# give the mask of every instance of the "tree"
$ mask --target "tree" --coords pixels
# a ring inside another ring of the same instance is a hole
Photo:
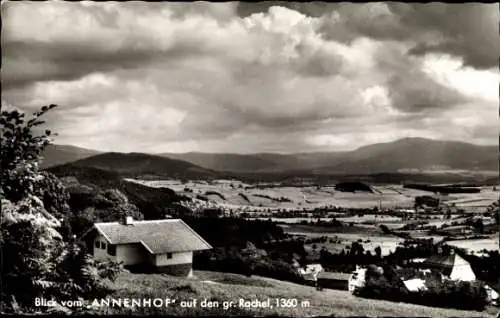
[[[56,106],[43,106],[40,111],[34,113],[32,118],[25,122],[25,115],[16,110],[2,111],[0,118],[1,146],[1,172],[2,182],[0,192],[2,207],[0,223],[0,238],[2,270],[0,271],[2,286],[0,290],[0,312],[30,313],[44,310],[34,306],[34,297],[54,298],[65,300],[102,295],[110,291],[106,283],[106,279],[114,279],[120,268],[114,263],[101,263],[84,254],[75,242],[66,241],[58,230],[61,226],[60,218],[67,218],[68,209],[66,193],[57,178],[47,173],[39,172],[38,167],[44,149],[50,142],[51,131],[46,130],[40,135],[35,135],[35,128],[45,123],[38,118]]]
[[[382,259],[382,251],[380,246],[377,246],[374,250],[374,251],[376,255],[377,259],[380,259],[378,260]]]
[[[483,234],[484,232],[484,224],[482,220],[483,219],[478,219],[473,223],[473,227],[480,233]]]
[[[38,171],[38,165],[44,149],[50,142],[51,130],[46,130],[40,135],[33,135],[33,129],[45,123],[38,118],[57,105],[43,106],[40,111],[34,113],[32,118],[25,122],[25,114],[16,110],[8,111],[2,111],[0,118],[1,138],[1,150],[0,154],[1,176],[2,183],[1,192],[2,197],[13,202],[17,202],[31,194],[35,194],[35,186],[41,177]]]

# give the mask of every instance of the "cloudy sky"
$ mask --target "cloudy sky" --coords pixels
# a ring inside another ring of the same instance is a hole
[[[498,143],[499,58],[499,4],[416,4],[394,3],[344,4],[266,2],[260,3],[156,3],[33,2],[23,1],[2,3],[3,28],[2,33],[2,107],[15,107],[31,112],[43,105],[53,103],[59,105],[47,119],[48,126],[58,133],[57,143],[111,151],[172,152],[283,152],[348,150],[371,143],[392,141],[404,137],[422,137],[490,144]]]

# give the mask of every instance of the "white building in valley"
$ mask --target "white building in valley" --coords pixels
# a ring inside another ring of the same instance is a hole
[[[457,281],[476,281],[476,276],[473,270],[468,262],[452,250],[449,255],[436,255],[432,256],[422,263],[424,267],[431,269],[438,270],[442,274],[444,278]]]
[[[183,221],[179,219],[172,219],[145,221],[135,221],[129,216],[122,222],[94,223],[93,256],[98,259],[108,259],[123,263],[124,266],[142,266],[161,272],[182,276],[192,276],[192,268],[193,252],[211,249],[210,245]]]

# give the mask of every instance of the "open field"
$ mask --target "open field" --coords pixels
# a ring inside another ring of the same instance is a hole
[[[251,185],[235,180],[217,180],[210,182],[203,182],[172,180],[150,181],[128,179],[132,181],[154,187],[167,187],[182,195],[193,197],[200,195],[221,206],[254,208],[258,210],[269,209],[273,210],[308,209],[331,206],[350,208],[371,208],[375,207],[390,208],[408,208],[413,207],[415,197],[432,193],[419,190],[405,188],[401,185],[372,186],[376,193],[369,193],[361,192],[351,193],[336,191],[333,186],[313,187],[277,187],[257,188]],[[458,207],[465,209],[469,208],[475,211],[484,212],[484,208],[499,198],[500,192],[494,191],[489,187],[484,187],[480,193],[451,194],[442,199],[449,204],[453,203]]]
[[[167,187],[175,191],[179,194],[195,198],[203,197],[209,200],[209,207],[222,207],[247,212],[263,212],[270,215],[258,218],[265,220],[270,219],[275,222],[279,222],[287,233],[309,237],[327,236],[336,240],[316,244],[317,251],[324,247],[331,251],[339,251],[354,241],[362,240],[364,248],[373,251],[377,246],[381,247],[383,255],[387,255],[396,248],[402,239],[382,233],[380,225],[384,225],[389,228],[396,229],[416,220],[410,220],[395,216],[370,214],[346,216],[345,212],[334,216],[339,221],[345,222],[346,226],[336,227],[298,224],[303,221],[317,221],[319,218],[307,217],[298,217],[282,218],[272,217],[272,213],[288,211],[311,211],[318,207],[371,208],[380,206],[384,208],[394,207],[407,208],[412,207],[416,196],[433,194],[428,192],[414,189],[405,188],[401,185],[377,185],[372,187],[376,193],[367,193],[361,192],[351,193],[336,191],[333,186],[313,187],[281,187],[277,186],[260,188],[234,180],[218,180],[210,182],[196,181],[165,180],[159,181],[134,181],[153,187]],[[451,194],[442,198],[449,204],[453,204],[468,211],[485,212],[487,206],[498,199],[498,192],[489,187],[484,187],[480,193]],[[476,251],[498,249],[498,239],[489,240],[472,240],[450,241],[450,244]],[[444,219],[442,215],[430,215],[431,219],[425,219],[428,225],[440,227],[445,223],[466,221],[464,218]],[[427,232],[409,231],[410,235],[421,238],[433,238],[435,242],[439,241],[444,237],[436,236],[429,236]],[[332,218],[320,218],[320,220],[328,222]],[[312,246],[307,245],[309,251]]]
[[[300,223],[304,221],[311,222],[316,222],[318,219],[323,222],[328,222],[332,220],[331,218],[322,218],[304,217],[280,218],[276,218],[270,217],[272,218],[264,217],[258,217],[256,218],[248,218],[246,219],[253,220],[260,220],[265,221],[270,219],[271,221],[279,223],[291,224],[295,224]]]
[[[371,233],[364,233],[360,231],[359,233],[320,233],[288,232],[289,234],[298,235],[309,238],[325,236],[329,238],[325,243],[315,243],[318,251],[324,246],[330,252],[338,253],[347,246],[351,245],[352,242],[359,242],[360,240],[364,248],[373,252],[376,247],[380,246],[383,256],[387,255],[394,251],[398,245],[404,241],[403,239],[392,236],[374,235]],[[310,250],[312,244],[309,244],[308,249]]]
[[[146,275],[122,273],[115,283],[117,290],[112,297],[155,298],[177,298],[177,303],[165,308],[137,308],[135,312],[128,308],[100,308],[108,314],[128,314],[141,315],[208,316],[212,315],[225,316],[278,316],[301,317],[321,316],[344,317],[348,316],[377,317],[384,316],[403,317],[493,317],[496,310],[492,309],[483,312],[465,311],[436,308],[407,304],[359,298],[345,291],[329,290],[318,291],[312,287],[260,277],[244,277],[240,275],[199,271],[195,271],[193,279],[185,279],[162,275]],[[277,298],[296,299],[298,306],[265,308],[238,308],[239,299],[250,300],[265,300],[269,298],[273,300]],[[232,309],[225,310],[221,307],[217,308],[201,308],[200,303],[204,298],[221,303],[233,301],[235,305]],[[181,308],[180,302],[194,300],[198,300],[198,305],[194,308]]]
[[[492,235],[487,239],[479,239],[448,241],[447,244],[453,246],[466,249],[470,251],[479,252],[485,249],[488,250],[499,250],[499,243],[498,234]]]

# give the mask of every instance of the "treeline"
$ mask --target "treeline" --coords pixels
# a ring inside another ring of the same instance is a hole
[[[380,247],[375,248],[373,252],[366,250],[361,242],[352,242],[351,245],[337,253],[333,253],[324,248],[320,250],[320,254],[319,261],[323,267],[333,271],[345,272],[349,273],[356,269],[356,265],[363,265],[378,264],[382,262],[382,252]]]
[[[268,199],[272,201],[279,202],[291,202],[293,201],[288,198],[284,197],[275,198],[268,195],[258,194],[253,194],[253,196]]]
[[[442,281],[438,273],[424,274],[419,271],[421,264],[409,261],[415,258],[427,258],[438,253],[448,255],[451,251],[452,247],[445,244],[436,244],[430,239],[416,239],[412,240],[406,240],[390,254],[384,257],[382,261],[378,263],[382,267],[368,266],[365,286],[356,291],[357,296],[418,304],[429,306],[444,307],[466,310],[482,310],[488,305],[488,298],[484,286],[484,282],[496,289],[500,288],[500,255],[498,251],[489,251],[486,256],[480,256],[468,254],[463,249],[453,248],[455,252],[469,262],[477,277],[477,281],[466,282]],[[413,277],[425,280],[427,289],[416,292],[410,292],[402,282],[401,277]]]
[[[273,278],[300,282],[301,278],[291,264],[294,259],[304,261],[307,255],[303,242],[294,239],[285,234],[282,228],[272,222],[255,220],[250,221],[238,218],[215,218],[200,216],[183,216],[183,220],[213,246],[213,250],[203,252],[195,255],[194,266],[198,269],[237,273],[248,275],[254,274]]]
[[[359,191],[373,193],[373,192],[372,188],[368,185],[364,183],[360,182],[340,182],[342,183],[338,183],[334,186],[336,191],[347,192],[352,192]]]
[[[202,216],[181,216],[181,219],[185,222],[213,246],[232,246],[240,248],[244,248],[249,241],[258,247],[262,247],[266,243],[270,241],[280,241],[289,237],[281,227],[274,223],[269,221],[255,220],[248,220],[240,218],[214,218]]]
[[[483,283],[476,281],[472,282],[454,281],[442,281],[431,278],[426,281],[426,290],[412,292],[407,289],[401,279],[399,274],[392,266],[383,266],[382,270],[377,270],[370,266],[366,273],[366,280],[364,286],[356,290],[356,295],[362,297],[387,300],[391,301],[411,303],[429,306],[452,308],[464,310],[476,310],[480,311],[484,310],[488,303],[488,296]]]
[[[405,184],[404,187],[405,188],[420,190],[425,191],[437,193],[449,194],[456,193],[479,193],[480,189],[479,188],[471,187],[465,187],[458,185],[452,185],[442,186],[422,184]]]
[[[218,192],[214,191],[206,191],[205,194],[206,196],[210,195],[214,195],[219,197],[220,198],[225,201],[226,200],[225,196]]]
[[[87,206],[91,197],[101,190],[116,189],[125,195],[131,203],[135,205],[143,215],[144,220],[162,219],[173,209],[178,209],[178,202],[191,200],[189,197],[176,194],[176,192],[168,188],[155,188],[123,180],[116,173],[91,167],[84,167],[68,164],[47,169],[48,172],[52,173],[64,181],[69,188],[71,199],[71,204],[76,205],[77,210]]]
[[[251,204],[251,202],[247,196],[243,193],[238,193],[238,195],[242,197],[247,203]]]

